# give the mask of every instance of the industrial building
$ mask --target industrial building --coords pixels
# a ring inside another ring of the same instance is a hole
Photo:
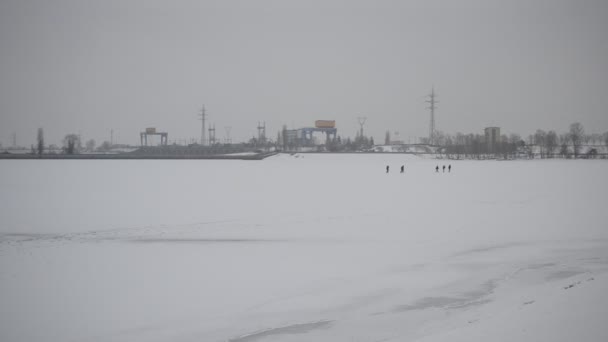
[[[311,147],[319,144],[314,138],[312,134],[319,132],[325,135],[325,138],[323,144],[328,145],[336,140],[337,134],[337,129],[335,124],[335,120],[315,120],[315,127],[307,127],[291,130],[285,130],[283,134],[287,146],[292,147]]]
[[[492,153],[496,152],[500,142],[500,128],[498,127],[488,127],[484,129],[485,133],[485,140],[486,144],[487,152]]]

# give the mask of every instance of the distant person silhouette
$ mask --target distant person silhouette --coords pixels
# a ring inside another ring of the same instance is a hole
[[[404,173],[404,165],[402,165],[401,168],[400,172],[403,173]]]
[[[448,172],[451,172],[451,163],[448,167]]]
[[[389,165],[387,165],[386,168],[386,173],[389,173]]]
[[[439,166],[437,164],[436,168],[436,172],[440,171],[439,170]]]
[[[446,167],[447,166],[443,165],[443,172],[445,172]]]

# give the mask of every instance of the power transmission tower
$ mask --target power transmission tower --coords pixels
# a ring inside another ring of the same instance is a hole
[[[358,117],[358,122],[360,126],[360,138],[363,139],[363,132],[364,132],[363,128],[367,118],[365,117]]]
[[[266,137],[266,128],[265,123],[264,121],[261,125],[259,121],[257,126],[258,132],[258,143],[262,143],[261,144],[265,143]]]
[[[199,115],[202,122],[201,133],[201,139],[200,144],[204,146],[205,144],[205,126],[206,112],[204,104],[202,107],[201,113],[197,115]]]
[[[209,132],[209,143],[210,145],[214,145],[216,142],[216,136],[215,131],[216,131],[215,127],[215,123],[212,127],[211,124],[208,130]]]
[[[230,135],[231,131],[231,126],[224,126],[226,134],[225,143],[227,144],[231,144],[232,142]]]
[[[428,108],[426,109],[430,109],[430,114],[429,135],[429,144],[432,145],[435,143],[435,113],[436,105],[439,101],[436,100],[436,95],[434,92],[434,85],[432,88],[431,94],[428,95],[429,100],[424,101],[430,104]]]

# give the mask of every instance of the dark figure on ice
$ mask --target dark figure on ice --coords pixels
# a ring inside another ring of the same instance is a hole
[[[404,165],[402,165],[401,168],[400,172],[403,173],[404,173]]]
[[[436,172],[440,171],[439,170],[439,166],[437,164],[436,168]]]
[[[447,166],[443,165],[443,172],[445,172],[446,167]]]
[[[448,167],[448,172],[451,172],[451,163]]]
[[[387,165],[386,168],[386,173],[389,173],[389,165]]]

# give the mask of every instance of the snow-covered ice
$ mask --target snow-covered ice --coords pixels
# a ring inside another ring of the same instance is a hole
[[[400,154],[281,154],[262,161],[213,160],[0,160],[0,341],[9,341],[401,341],[608,341],[608,211],[606,207],[608,160],[456,161],[426,159]],[[434,172],[435,165],[452,164],[452,173]],[[405,174],[398,172],[405,163]]]

